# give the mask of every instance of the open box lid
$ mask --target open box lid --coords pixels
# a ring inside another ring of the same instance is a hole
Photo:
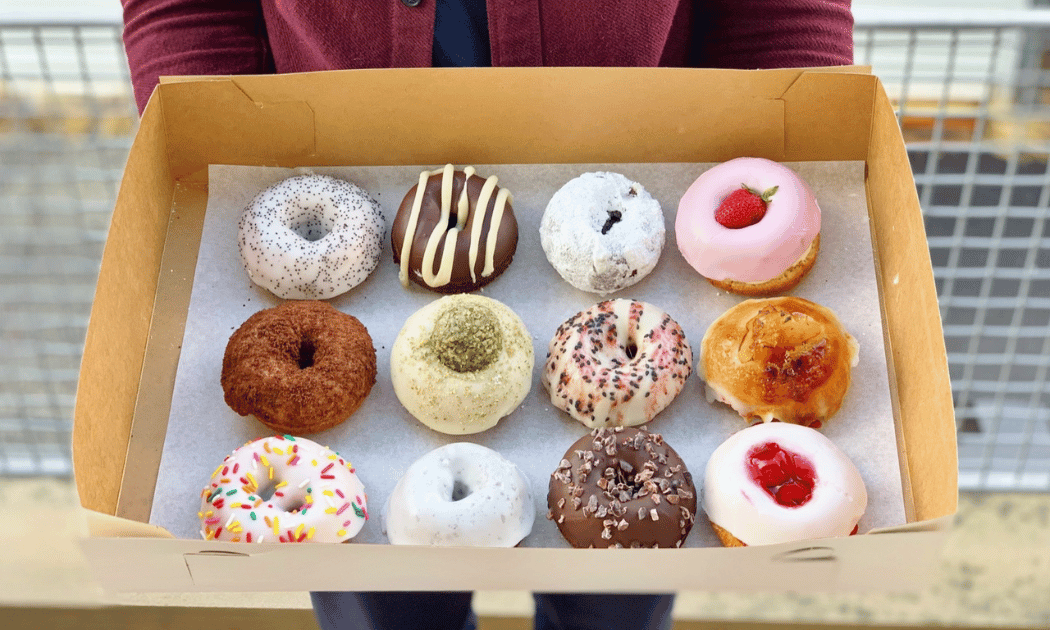
[[[780,161],[863,160],[892,374],[891,385],[900,409],[899,435],[903,479],[912,499],[911,524],[954,514],[957,496],[955,429],[947,363],[924,228],[906,152],[892,107],[877,78],[854,72],[798,70],[745,71],[680,69],[485,68],[365,70],[266,76],[220,77],[169,80],[158,87],[146,109],[128,161],[106,246],[81,369],[74,428],[74,465],[82,506],[96,512],[94,536],[162,537],[167,533],[142,523],[114,517],[130,463],[159,455],[164,433],[151,446],[155,454],[130,449],[136,405],[170,405],[173,374],[142,374],[153,318],[178,317],[156,302],[170,217],[181,210],[203,212],[208,163],[296,167],[332,164],[671,162],[716,162],[747,154]],[[178,358],[177,346],[163,350]]]

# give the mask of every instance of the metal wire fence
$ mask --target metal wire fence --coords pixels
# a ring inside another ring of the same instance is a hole
[[[896,11],[892,17],[857,7],[856,62],[873,66],[897,104],[922,204],[944,324],[959,429],[960,487],[973,490],[1000,489],[1050,491],[1050,340],[1050,109],[1050,78],[1044,59],[1050,59],[1050,20],[1044,12],[953,12],[951,16]],[[3,315],[0,355],[0,475],[69,475],[71,416],[82,344],[107,225],[136,118],[118,24],[107,23],[0,23],[0,308]]]

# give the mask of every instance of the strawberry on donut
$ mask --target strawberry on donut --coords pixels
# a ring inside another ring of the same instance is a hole
[[[796,286],[814,265],[820,246],[821,210],[811,189],[793,170],[776,162],[759,158],[738,158],[718,165],[704,172],[688,189],[680,200],[675,227],[677,244],[685,260],[715,286],[738,294],[760,296],[785,292]]]

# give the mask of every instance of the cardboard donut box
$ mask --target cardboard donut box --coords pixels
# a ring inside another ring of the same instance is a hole
[[[928,581],[957,505],[957,465],[953,406],[934,282],[915,186],[895,114],[879,80],[860,68],[752,71],[677,69],[363,69],[292,75],[164,79],[151,97],[130,153],[107,240],[81,368],[73,438],[76,484],[91,527],[83,548],[103,587],[114,591],[503,590],[658,592],[672,590],[829,591],[915,589]],[[854,537],[761,547],[635,550],[441,548],[380,545],[257,545],[178,539],[148,522],[206,205],[208,164],[280,166],[504,163],[718,162],[744,155],[787,161],[863,160],[908,524]]]

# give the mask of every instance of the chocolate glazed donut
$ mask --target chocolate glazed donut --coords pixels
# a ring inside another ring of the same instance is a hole
[[[691,475],[677,453],[664,442],[661,435],[633,428],[618,427],[614,429],[599,428],[572,445],[551,477],[548,496],[548,518],[554,520],[564,537],[576,548],[637,547],[680,547],[694,524],[696,509],[696,494]]]
[[[400,265],[399,279],[407,287],[409,279],[423,287],[439,293],[460,293],[473,291],[491,282],[508,267],[515,253],[517,242],[517,225],[511,204],[512,197],[508,190],[497,187],[495,175],[486,179],[476,175],[472,166],[457,172],[450,163],[440,170],[422,172],[418,185],[409,190],[401,204],[391,229],[394,262]]]

